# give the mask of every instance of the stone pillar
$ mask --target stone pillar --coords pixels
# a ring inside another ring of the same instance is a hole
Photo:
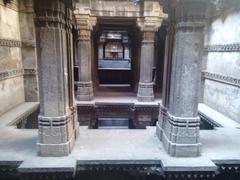
[[[153,71],[152,71],[154,63],[154,47],[155,33],[160,25],[160,21],[159,18],[157,23],[153,24],[152,25],[152,20],[148,19],[140,20],[141,21],[137,23],[140,27],[142,34],[141,54],[140,61],[140,79],[138,89],[137,97],[138,101],[145,102],[147,102],[154,101],[153,82]],[[150,20],[151,24],[148,24]]]
[[[38,62],[39,86],[40,96],[40,113],[38,118],[39,120],[39,136],[37,145],[38,149],[38,154],[41,156],[65,156],[69,154],[73,148],[76,137],[75,131],[77,131],[77,127],[75,111],[73,107],[74,105],[71,99],[69,88],[69,78],[69,64],[71,60],[69,49],[69,37],[66,31],[67,30],[69,35],[69,19],[67,13],[69,13],[67,9],[71,7],[71,1],[55,0],[35,0],[34,3],[36,16],[35,20],[36,32],[37,56]]]
[[[85,101],[92,100],[93,98],[93,87],[92,82],[91,53],[92,53],[91,48],[91,34],[93,26],[95,23],[94,19],[87,16],[77,14],[76,16],[78,33],[77,48],[77,56],[76,63],[78,67],[78,70],[79,80],[77,83],[77,100],[81,101]]]
[[[201,144],[199,141],[199,131],[200,119],[198,116],[198,104],[199,84],[201,73],[201,63],[203,47],[203,42],[204,14],[207,0],[182,0],[174,3],[171,8],[175,13],[175,30],[174,45],[172,57],[171,79],[169,91],[169,101],[167,105],[167,109],[161,113],[164,116],[162,124],[157,124],[158,131],[163,133],[157,133],[162,141],[165,148],[171,156],[184,157],[189,156],[191,157],[200,155],[200,150]]]
[[[172,58],[172,54],[174,35],[174,29],[173,25],[169,23],[167,30],[167,32],[165,42],[165,46],[164,65],[163,81],[162,92],[162,102],[160,105],[159,115],[157,125],[156,123],[157,129],[156,127],[157,133],[157,135],[161,141],[162,139],[162,126],[164,123],[168,106],[169,104],[169,94],[171,74]]]
[[[74,57],[73,48],[73,43],[72,24],[72,19],[73,15],[72,10],[71,8],[67,8],[66,11],[66,33],[67,53],[67,57],[68,61],[67,65],[68,71],[68,85],[69,103],[69,108],[70,108],[72,112],[73,126],[75,134],[75,139],[78,137],[79,133],[79,123],[78,119],[77,106],[75,101],[74,90],[74,70],[73,55]]]

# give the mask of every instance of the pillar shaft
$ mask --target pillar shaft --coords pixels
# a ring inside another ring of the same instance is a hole
[[[157,126],[162,134],[161,140],[168,153],[173,156],[198,156],[200,153],[199,131],[200,119],[198,116],[198,100],[201,64],[203,45],[204,10],[206,6],[206,1],[183,0],[175,3],[173,8],[176,13],[175,16],[176,23],[175,27],[176,31],[174,39],[174,45],[172,58],[171,79],[169,93],[169,102],[167,102],[167,106],[164,116],[162,124]]]
[[[174,29],[172,25],[170,24],[167,29],[167,32],[165,42],[165,46],[164,65],[163,81],[162,96],[162,104],[160,105],[159,114],[159,119],[156,125],[157,127],[157,134],[160,140],[162,140],[162,126],[164,123],[168,106],[169,104],[169,94],[171,78],[172,59],[172,54],[174,35]]]
[[[36,30],[37,51],[38,63],[39,85],[40,95],[40,104],[39,125],[39,137],[37,145],[39,156],[66,156],[71,152],[76,138],[75,132],[78,127],[76,127],[77,123],[74,101],[74,99],[71,99],[73,91],[69,90],[71,83],[69,73],[70,69],[69,62],[71,65],[72,58],[69,46],[67,49],[67,42],[71,44],[69,41],[69,31],[66,23],[70,23],[67,17],[67,8],[65,2],[61,0],[35,0],[34,4],[36,16],[35,20]]]
[[[91,47],[91,37],[92,25],[90,21],[89,17],[84,18],[80,18],[80,16],[77,16],[78,35],[77,46],[77,58],[76,63],[78,66],[78,76],[79,80],[77,83],[77,100],[81,100],[85,101],[92,100],[93,98],[93,92],[91,64],[91,52],[92,54]]]
[[[137,96],[139,101],[153,101],[154,99],[153,85],[153,81],[152,76],[153,76],[152,71],[154,60],[154,42],[155,32],[153,31],[145,31],[141,33],[143,34],[141,48],[140,67],[140,79]]]
[[[67,62],[68,74],[68,87],[69,103],[69,107],[71,110],[72,111],[73,125],[75,135],[75,139],[78,137],[79,133],[79,125],[77,111],[77,106],[75,101],[74,82],[74,68],[73,55],[74,57],[73,48],[73,42],[72,25],[72,21],[73,13],[71,9],[67,7],[66,12],[66,32],[67,54],[68,64]],[[70,2],[69,0],[68,3]]]

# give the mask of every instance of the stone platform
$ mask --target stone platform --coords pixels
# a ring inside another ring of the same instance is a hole
[[[129,123],[129,129],[144,129],[148,126],[155,125],[158,118],[159,110],[159,104],[161,104],[161,100],[157,94],[154,101],[150,102],[138,102],[136,94],[129,92],[120,93],[118,92],[113,92],[105,93],[107,92],[102,92],[96,94],[93,100],[89,101],[77,101],[78,115],[78,119],[81,126],[87,126],[91,129],[99,128],[99,119],[104,118],[123,118],[128,119]]]
[[[180,158],[170,157],[165,151],[161,143],[156,136],[155,131],[156,127],[149,127],[143,130],[117,129],[89,129],[84,126],[80,127],[80,135],[76,142],[73,152],[68,157],[41,157],[37,156],[36,141],[37,143],[37,130],[23,129],[16,129],[14,125],[10,126],[8,121],[11,119],[10,114],[18,114],[11,111],[10,113],[0,117],[6,119],[1,121],[0,126],[0,165],[18,164],[18,171],[21,173],[58,172],[66,172],[71,174],[75,174],[79,166],[86,167],[97,165],[101,166],[108,165],[124,164],[131,165],[145,164],[150,165],[157,165],[161,168],[161,172],[215,172],[220,164],[240,165],[240,140],[240,129],[236,128],[217,128],[213,130],[200,130],[202,146],[202,153],[200,157],[194,158]],[[24,104],[15,111],[25,111],[27,107],[29,110],[37,104]]]
[[[109,93],[104,92],[100,92],[96,94],[96,96],[90,101],[76,101],[77,105],[79,106],[83,106],[99,104],[114,104],[112,105],[121,104],[133,104],[136,106],[159,106],[160,102],[161,104],[161,99],[159,94],[157,94],[153,102],[139,102],[137,99],[137,98],[136,94],[129,92],[129,93],[107,92]]]
[[[23,162],[19,167],[19,172],[58,171],[74,171],[78,163],[84,162],[115,161],[113,162],[130,161],[156,161],[161,162],[161,165],[164,171],[215,171],[216,167],[214,163],[220,162],[224,164],[240,162],[240,151],[239,153],[240,142],[235,140],[240,138],[240,129],[220,129],[209,131],[201,131],[201,140],[203,145],[202,152],[202,156],[197,158],[178,158],[170,157],[165,151],[155,135],[155,127],[148,128],[145,130],[90,130],[85,127],[80,127],[80,135],[76,143],[76,145],[71,155],[67,157],[56,157],[52,158],[48,157],[38,157],[36,152],[37,130],[29,130],[6,128],[0,130],[0,142],[1,146],[0,151],[0,162]]]

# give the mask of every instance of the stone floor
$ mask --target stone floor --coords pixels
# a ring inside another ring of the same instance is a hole
[[[36,148],[37,136],[37,130],[17,129],[13,126],[9,126],[8,120],[12,119],[5,114],[5,120],[4,122],[0,116],[0,163],[13,162],[19,161],[23,162],[18,169],[25,172],[32,171],[47,171],[51,170],[60,171],[74,171],[77,164],[86,161],[104,161],[109,160],[116,162],[125,160],[132,161],[132,162],[145,160],[160,161],[164,171],[213,171],[217,168],[214,163],[235,163],[240,164],[240,129],[234,128],[218,128],[214,130],[201,130],[200,132],[202,145],[202,155],[197,158],[178,158],[170,157],[165,151],[161,143],[157,138],[155,134],[155,127],[149,127],[144,130],[130,130],[126,129],[120,130],[103,130],[105,129],[98,130],[88,129],[84,126],[80,127],[80,135],[77,141],[74,149],[70,156],[66,157],[38,157]],[[27,109],[27,104],[21,107]],[[28,104],[29,108],[35,104]],[[13,115],[13,112],[8,113]]]

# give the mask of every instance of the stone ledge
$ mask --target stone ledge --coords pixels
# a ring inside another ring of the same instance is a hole
[[[6,126],[14,126],[23,119],[30,115],[33,111],[37,110],[38,106],[39,108],[39,103],[37,102],[25,102],[13,108],[1,116],[0,117],[0,127],[1,125]]]
[[[150,102],[141,102],[137,101],[137,97],[136,96],[134,97],[125,96],[118,98],[118,99],[110,97],[106,97],[103,99],[99,99],[98,97],[94,97],[91,101],[80,101],[76,100],[76,103],[78,107],[94,107],[97,105],[109,105],[107,106],[114,105],[112,106],[121,105],[126,105],[138,107],[154,107],[158,108],[161,103],[161,99],[155,99],[154,101]]]
[[[21,173],[38,173],[57,172],[69,172],[73,174],[75,170],[76,162],[74,161],[72,161],[67,158],[48,158],[44,159],[44,158],[39,157],[33,160],[25,161],[19,166],[18,171]]]
[[[215,125],[219,126],[217,127],[235,128],[240,128],[240,124],[233,120],[229,118],[223,114],[213,109],[205,104],[201,103],[200,103],[198,107],[199,115],[205,118]]]

